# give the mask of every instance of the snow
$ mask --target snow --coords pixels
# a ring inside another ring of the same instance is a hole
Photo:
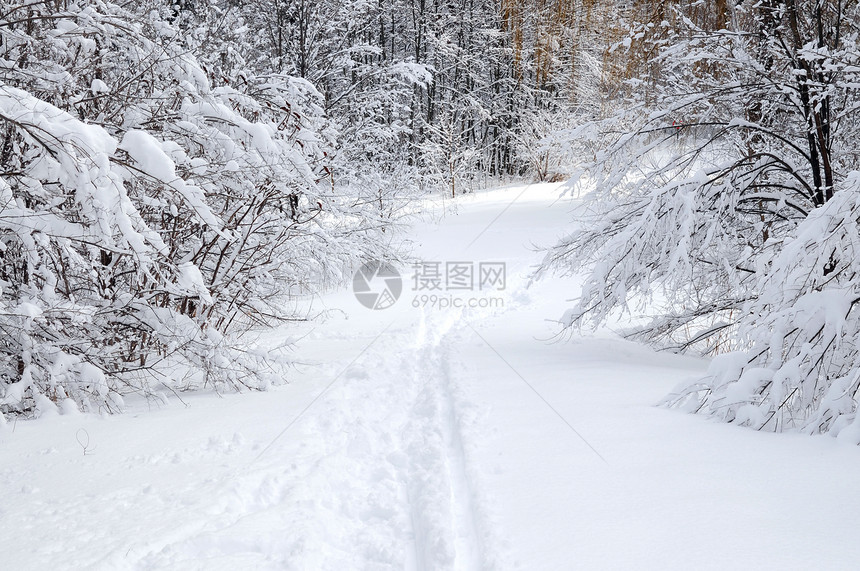
[[[384,311],[367,310],[346,290],[323,298],[329,320],[265,333],[258,343],[274,347],[288,338],[300,338],[294,354],[302,363],[288,384],[263,393],[217,395],[197,392],[163,403],[129,402],[126,415],[50,414],[35,421],[0,424],[0,546],[4,568],[181,569],[851,569],[860,557],[853,520],[860,506],[855,490],[860,461],[856,448],[833,438],[756,432],[653,406],[681,380],[706,373],[707,362],[652,351],[603,331],[561,342],[554,336],[580,278],[547,277],[529,286],[529,271],[543,256],[534,246],[552,244],[569,224],[569,209],[557,185],[534,185],[527,188],[503,188],[441,203],[444,215],[415,225],[410,234],[417,255],[426,261],[507,262],[503,307],[480,309],[413,308],[410,269],[403,267],[404,293],[396,305]],[[184,268],[185,288],[198,287],[194,266]]]
[[[130,130],[125,133],[119,147],[131,156],[143,172],[168,185],[175,189],[200,218],[204,222],[208,224],[214,229],[219,229],[223,224],[212,212],[207,204],[202,189],[188,183],[176,175],[176,165],[168,153],[178,148],[177,144],[169,141],[160,142],[144,130]]]
[[[191,262],[184,262],[178,265],[178,273],[177,280],[180,287],[198,296],[206,303],[212,303],[212,298],[210,293],[206,287],[204,279],[198,267]]]
[[[95,78],[91,81],[91,86],[90,90],[94,93],[110,93],[110,88],[102,80]]]
[[[398,62],[391,65],[388,72],[394,75],[400,75],[406,80],[413,83],[421,85],[429,85],[433,80],[434,68],[431,66],[406,61],[408,62]]]

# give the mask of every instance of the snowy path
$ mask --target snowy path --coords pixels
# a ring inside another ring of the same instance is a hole
[[[410,291],[390,310],[370,311],[360,306],[348,291],[325,300],[343,312],[305,333],[298,355],[307,363],[290,384],[264,394],[189,397],[188,404],[108,418],[65,416],[6,426],[0,433],[0,568],[9,569],[501,569],[854,569],[860,559],[856,520],[860,499],[855,492],[860,453],[831,439],[755,433],[651,406],[677,382],[704,367],[695,359],[664,355],[606,336],[553,344],[551,318],[559,316],[574,292],[572,280],[551,280],[525,288],[528,268],[540,258],[528,242],[548,243],[567,225],[568,214],[550,186],[495,191],[461,200],[458,214],[415,227],[416,253],[428,261],[506,261],[509,279],[502,308],[444,310],[412,307]],[[86,456],[75,436],[90,443]]]

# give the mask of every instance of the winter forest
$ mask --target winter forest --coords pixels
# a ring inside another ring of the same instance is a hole
[[[809,485],[838,490],[817,503],[836,510],[850,488],[824,479],[860,468],[860,52],[860,1],[843,0],[0,0],[0,532],[11,543],[18,516],[37,530],[15,568],[40,568],[64,551],[69,568],[293,568],[297,569],[680,568],[711,566],[821,568],[812,548],[778,556],[753,549],[754,523],[713,535],[713,550],[733,536],[740,546],[733,558],[665,553],[652,515],[617,532],[643,543],[612,562],[596,550],[610,540],[587,523],[635,510],[653,515],[660,494],[694,493],[669,467],[683,447],[720,487],[744,470],[750,482],[770,479],[768,466],[822,460]],[[132,488],[155,490],[147,517],[184,530],[140,539],[127,529],[98,556],[75,548],[127,515],[118,505],[102,508],[72,484],[97,466],[118,504],[134,505]],[[712,536],[691,514],[733,509],[739,496],[759,497],[752,511],[783,521],[777,499],[804,493],[788,475],[766,494],[728,488],[688,510],[673,507],[662,524]],[[579,485],[583,495],[564,503],[569,487],[553,479],[527,500],[513,492],[537,476],[503,464],[507,460]],[[49,547],[51,517],[73,522],[82,509],[90,513],[77,538]],[[835,531],[825,568],[848,568],[860,553]],[[355,304],[361,288],[381,283],[395,310]],[[484,266],[507,270],[496,297],[457,297],[465,291],[486,296]],[[215,474],[182,492],[172,486],[186,467]],[[614,466],[646,467],[638,484],[600,475]],[[748,448],[759,463],[741,464],[729,451]],[[544,520],[531,512],[544,501],[560,511]],[[569,553],[566,532],[592,537]],[[51,490],[53,517],[32,490]],[[458,265],[462,281],[434,273]],[[128,480],[108,475],[118,465],[129,467]],[[557,428],[575,454],[558,450]],[[527,397],[535,400],[535,414],[517,407]],[[142,434],[162,434],[157,447]]]
[[[2,318],[1,412],[27,415],[52,406],[121,411],[125,392],[147,396],[209,384],[227,389],[264,388],[277,380],[277,365],[236,342],[248,328],[305,317],[290,302],[348,280],[362,258],[396,256],[387,238],[415,199],[432,192],[455,195],[511,177],[547,177],[558,156],[548,137],[560,123],[599,115],[600,48],[584,47],[603,14],[594,7],[562,3],[537,7],[515,3],[301,2],[5,2],[0,15],[2,50]]]

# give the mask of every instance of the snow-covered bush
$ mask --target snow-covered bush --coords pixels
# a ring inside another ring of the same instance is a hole
[[[293,318],[287,297],[307,295],[342,277],[341,272],[367,249],[378,248],[379,214],[341,188],[334,188],[329,160],[333,135],[325,126],[319,93],[304,80],[247,69],[240,55],[216,69],[193,33],[181,29],[174,9],[156,2],[125,7],[95,0],[61,3],[0,2],[0,239],[0,413],[28,413],[56,406],[116,410],[122,407],[122,395],[131,391],[146,395],[208,383],[236,388],[260,388],[280,377],[270,373],[274,361],[235,342],[252,325]]]
[[[706,377],[683,387],[665,401],[705,412],[724,420],[762,429],[780,430],[795,427],[811,433],[830,432],[860,444],[860,417],[856,414],[860,385],[860,272],[860,171],[848,175],[830,201],[810,213],[786,239],[770,244],[772,262],[756,273],[751,295],[734,322],[741,338],[736,342],[743,349],[716,356]]]
[[[626,83],[631,97],[619,114],[580,129],[575,136],[601,146],[594,161],[585,167],[584,184],[593,185],[577,229],[548,253],[546,266],[572,271],[590,270],[578,303],[564,317],[564,326],[604,322],[613,312],[645,307],[653,318],[628,330],[628,335],[673,349],[718,354],[707,376],[677,390],[665,401],[759,429],[803,428],[811,432],[841,432],[855,421],[858,402],[857,332],[859,327],[856,250],[860,167],[855,149],[860,130],[856,112],[860,97],[859,7],[848,2],[776,1],[722,7],[727,13],[701,16],[702,6],[678,8],[671,21],[633,23],[630,36],[615,47],[646,63],[640,77]],[[860,431],[852,427],[849,438],[860,442]]]

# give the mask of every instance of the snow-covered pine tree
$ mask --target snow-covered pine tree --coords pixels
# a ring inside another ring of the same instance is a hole
[[[585,264],[590,270],[579,301],[564,318],[565,327],[605,321],[611,314],[637,303],[653,312],[652,320],[627,332],[631,337],[657,342],[671,349],[717,354],[706,376],[678,388],[665,402],[759,429],[830,432],[860,443],[858,414],[860,319],[860,274],[857,260],[860,183],[856,145],[860,127],[856,112],[860,82],[860,6],[840,0],[767,0],[761,2],[676,4],[662,17],[630,22],[630,34],[614,48],[639,67],[624,85],[630,96],[621,111],[578,132],[601,148],[581,182],[594,188],[583,204],[586,221],[548,253],[546,265],[576,271]]]

